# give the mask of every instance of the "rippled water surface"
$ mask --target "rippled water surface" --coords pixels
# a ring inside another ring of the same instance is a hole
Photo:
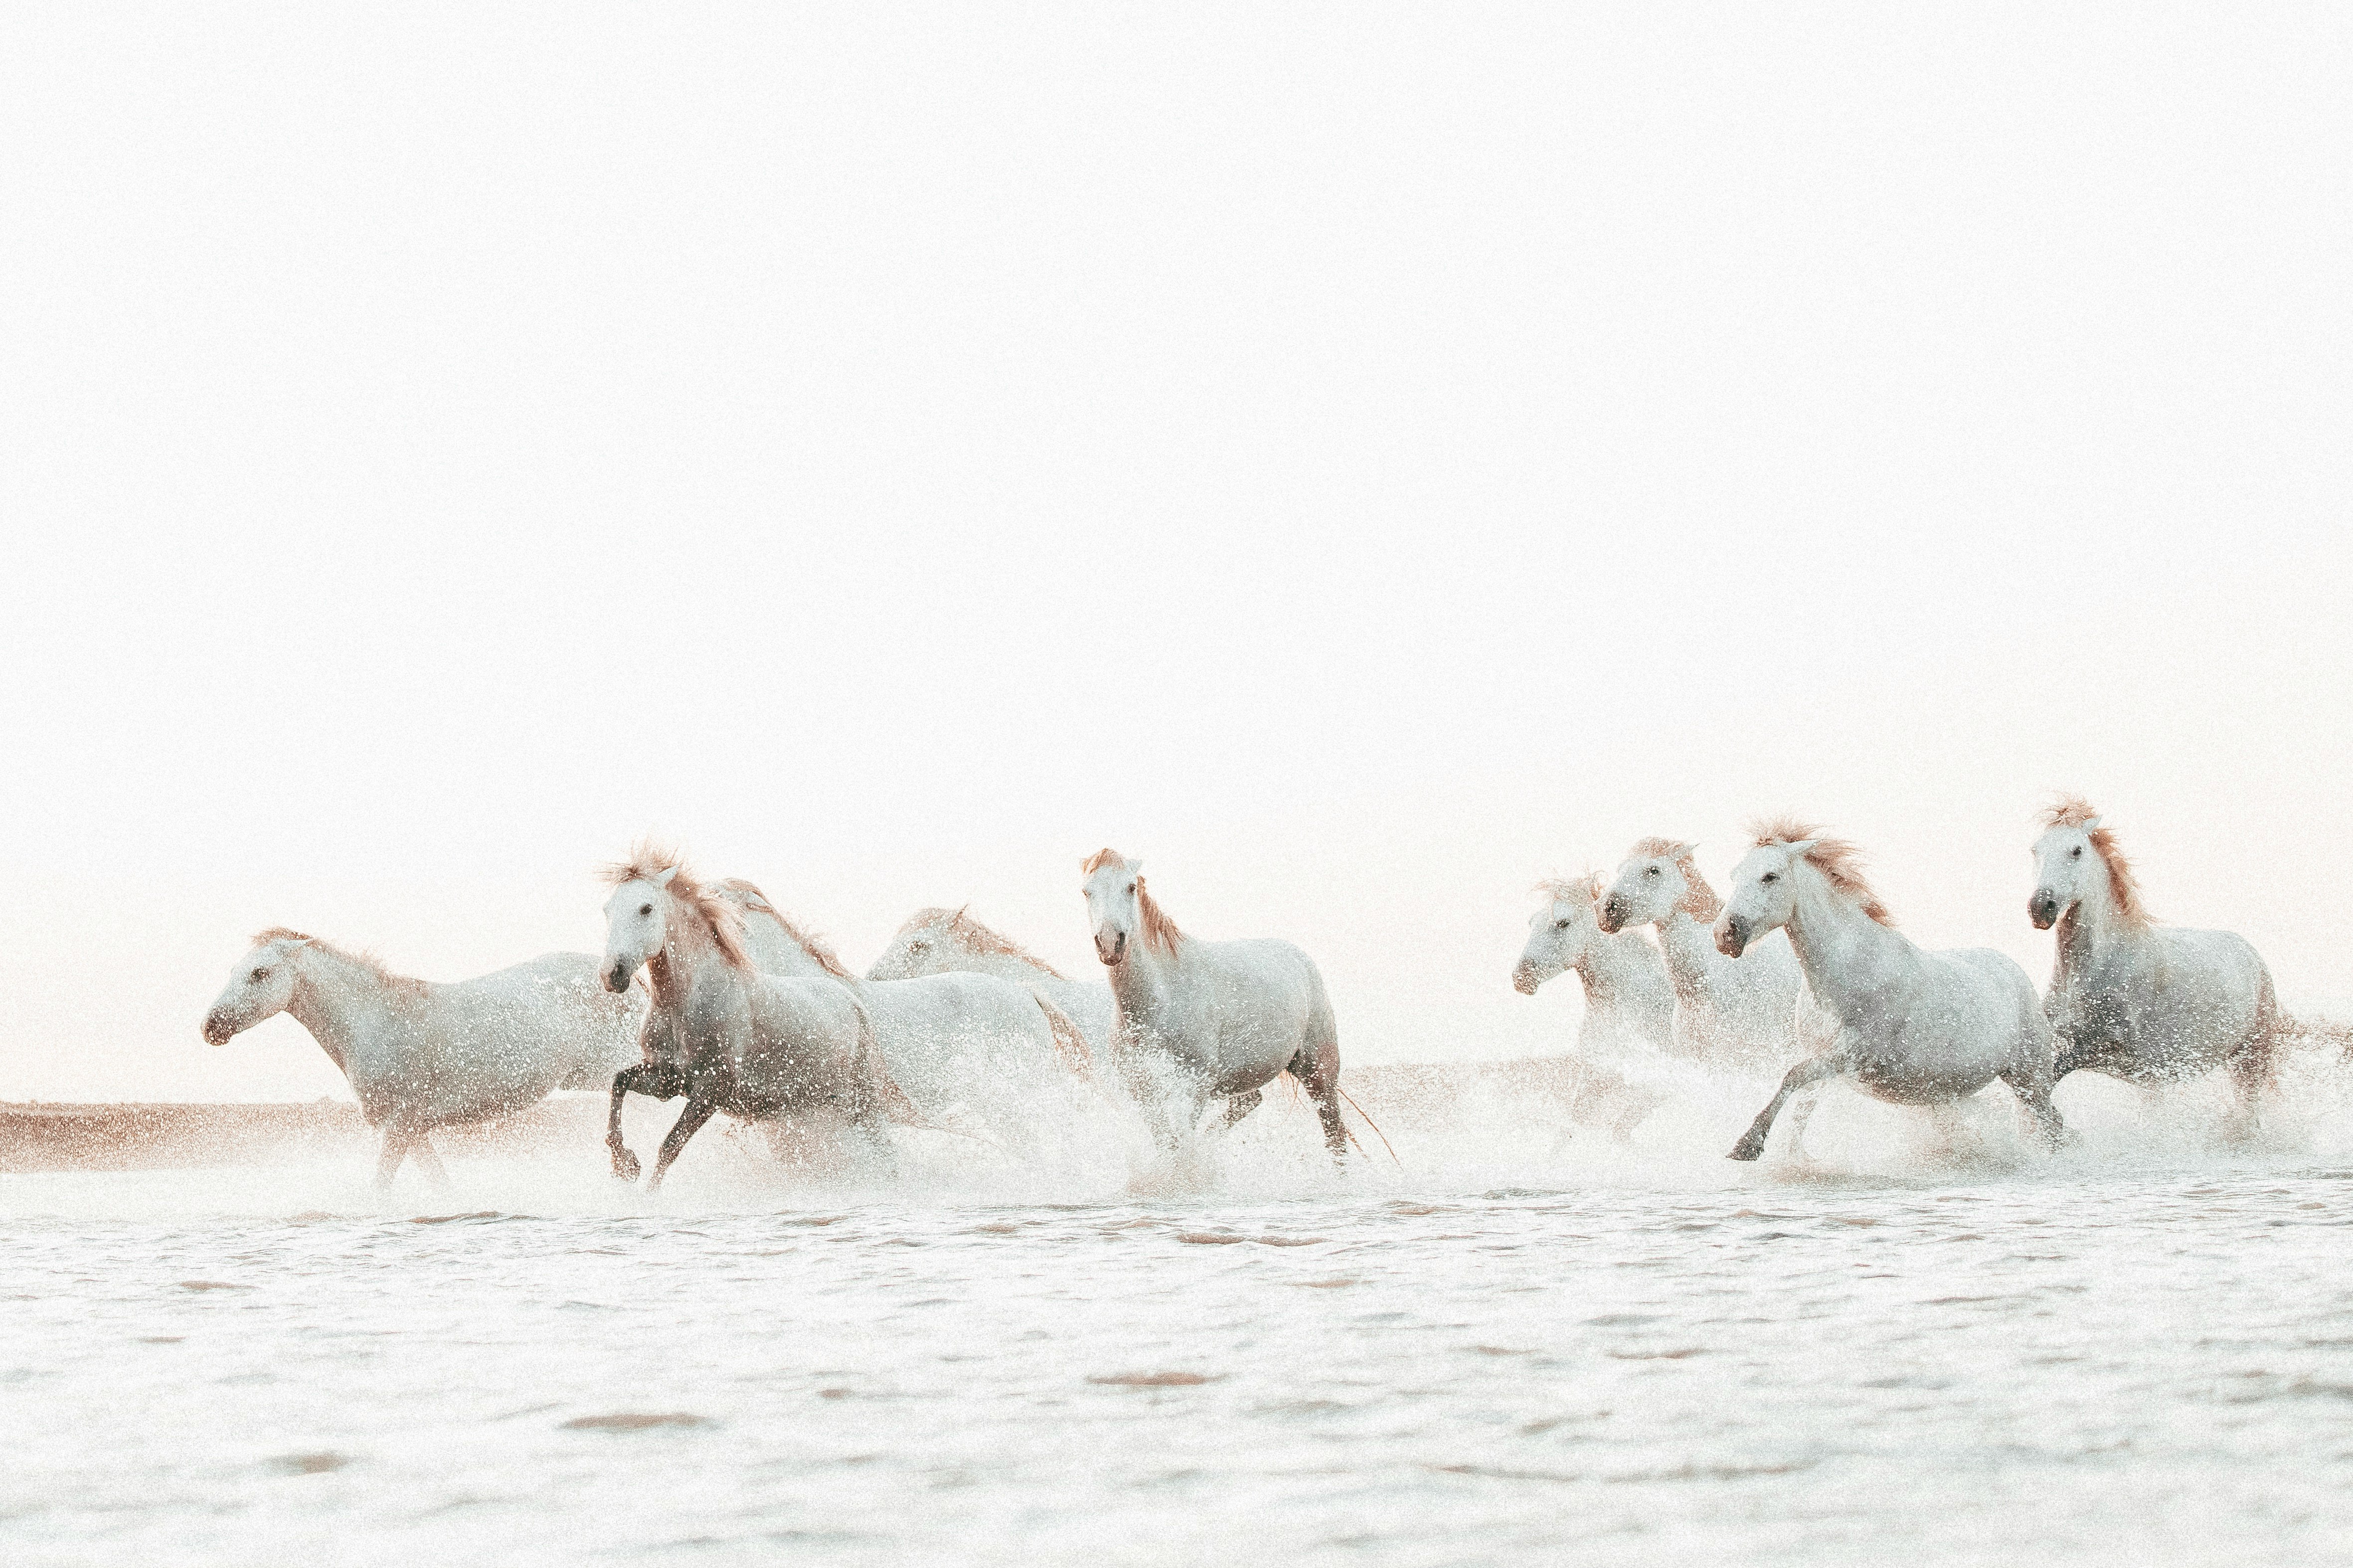
[[[1303,1113],[1269,1113],[1186,1191],[1140,1182],[1125,1153],[1046,1173],[972,1167],[965,1150],[916,1145],[892,1189],[817,1188],[780,1172],[751,1135],[712,1136],[658,1199],[610,1188],[595,1151],[459,1164],[453,1187],[375,1197],[346,1165],[0,1177],[0,1384],[10,1447],[0,1527],[8,1563],[1155,1562],[2343,1562],[2353,1540],[2353,1172],[2340,1095],[2322,1094],[2276,1150],[2215,1153],[2195,1094],[2177,1117],[2069,1086],[2084,1144],[2052,1159],[2018,1152],[1999,1101],[1957,1131],[1858,1100],[1826,1102],[1806,1162],[1737,1168],[1718,1156],[1753,1107],[1746,1085],[1671,1107],[1624,1143],[1503,1107],[1391,1130],[1401,1163],[1323,1172]]]

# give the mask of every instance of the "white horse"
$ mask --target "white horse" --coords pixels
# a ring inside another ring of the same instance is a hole
[[[1336,1162],[1344,1157],[1348,1139],[1339,1105],[1340,1063],[1334,1012],[1319,972],[1304,952],[1289,942],[1271,939],[1209,942],[1186,936],[1150,898],[1141,874],[1142,864],[1106,847],[1082,863],[1084,894],[1098,958],[1108,969],[1120,1016],[1122,1071],[1163,1145],[1173,1147],[1195,1131],[1211,1100],[1227,1100],[1221,1126],[1231,1127],[1261,1104],[1262,1089],[1287,1069],[1306,1090],[1318,1111],[1327,1149]]]
[[[1781,1066],[1798,1052],[1805,984],[1788,936],[1771,932],[1735,962],[1717,950],[1712,928],[1723,906],[1696,867],[1694,844],[1652,837],[1636,843],[1600,904],[1599,927],[1605,933],[1653,925],[1673,994],[1673,1047],[1680,1054],[1715,1064]]]
[[[642,995],[609,996],[597,985],[598,960],[587,953],[556,952],[472,980],[443,984],[394,974],[374,959],[281,926],[260,932],[203,1021],[203,1037],[216,1047],[282,1010],[299,1020],[347,1077],[368,1124],[383,1130],[376,1184],[389,1186],[404,1159],[412,1156],[432,1181],[447,1177],[427,1134],[432,1128],[491,1120],[530,1107],[555,1089],[598,1088],[632,1055],[647,1006]]]
[[[1546,903],[1530,918],[1528,938],[1512,976],[1514,990],[1532,996],[1546,981],[1574,969],[1583,984],[1587,1006],[1577,1040],[1578,1055],[1609,1054],[1630,1045],[1662,1050],[1670,1046],[1676,1001],[1659,952],[1637,934],[1607,934],[1598,926],[1595,905],[1599,874],[1537,885]]]
[[[1042,958],[971,916],[966,909],[928,908],[911,915],[867,973],[869,981],[892,981],[960,970],[992,974],[1041,992],[1076,1023],[1092,1049],[1107,1052],[1115,1041],[1118,1017],[1115,1001],[1107,982],[1072,980]]]
[[[1761,826],[1755,847],[1736,869],[1730,900],[1714,930],[1720,950],[1736,959],[1770,930],[1786,929],[1813,997],[1836,1023],[1838,1032],[1826,1051],[1795,1066],[1729,1157],[1745,1161],[1759,1158],[1776,1117],[1792,1094],[1829,1078],[1845,1076],[1882,1100],[1919,1105],[1949,1103],[1975,1093],[1998,1077],[2011,1087],[2046,1140],[2056,1144],[2065,1129],[2051,1100],[2053,1039],[2031,982],[2016,963],[1991,949],[1925,952],[1892,928],[1888,913],[1862,879],[1854,847],[1785,820]]]
[[[852,974],[823,941],[786,917],[754,885],[738,878],[718,883],[714,889],[744,912],[746,944],[756,965],[767,973],[831,981],[857,996],[871,1018],[891,1078],[919,1113],[937,1125],[959,1106],[1018,1146],[1032,1146],[1042,1124],[1063,1121],[1068,1110],[1060,1098],[1092,1077],[1092,1058],[1084,1035],[1041,988],[981,973],[957,971],[902,980],[868,981]]]
[[[873,1031],[855,994],[830,981],[785,978],[757,971],[743,943],[743,917],[734,903],[698,884],[675,858],[641,850],[607,873],[615,889],[606,906],[608,931],[602,977],[608,990],[626,993],[641,966],[649,973],[656,1026],[646,1030],[647,1065],[676,1075],[687,1102],[660,1147],[648,1186],[655,1189],[694,1132],[720,1110],[754,1121],[831,1112],[849,1123],[887,1169],[892,1156],[884,1118],[890,1092]],[[618,1140],[617,1116],[624,1087],[617,1078],[614,1088],[616,1170],[634,1177],[637,1163]]]
[[[2234,932],[2158,928],[2143,906],[2133,872],[2114,835],[2086,801],[2070,796],[2045,814],[2046,830],[2035,844],[2036,884],[2027,908],[2036,929],[2057,927],[2053,974],[2043,1008],[2062,1045],[2053,1081],[2079,1068],[2102,1072],[2146,1087],[2228,1067],[2239,1095],[2241,1129],[2251,1125],[2274,1069],[2277,1048],[2293,1028],[2277,1005],[2269,971],[2252,945]]]

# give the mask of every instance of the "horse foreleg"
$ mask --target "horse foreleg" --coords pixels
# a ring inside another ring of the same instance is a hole
[[[648,1182],[648,1191],[659,1189],[668,1169],[687,1143],[719,1109],[717,1102],[702,1099],[690,1090],[686,1106],[660,1146],[653,1171]]]
[[[2052,1100],[2055,1078],[2030,1068],[2015,1068],[1999,1075],[2009,1085],[2033,1119],[2037,1131],[2048,1146],[2055,1149],[2064,1142],[2067,1135],[2063,1120]]]
[[[627,1093],[634,1091],[659,1099],[673,1098],[681,1090],[674,1071],[643,1064],[622,1069],[614,1076],[606,1143],[610,1152],[614,1176],[624,1181],[635,1181],[640,1171],[639,1162],[626,1145],[622,1130],[622,1112]]]
[[[1262,1101],[1262,1093],[1258,1089],[1229,1098],[1220,1122],[1220,1131],[1229,1129],[1256,1110]]]
[[[432,1184],[444,1188],[449,1184],[449,1177],[437,1152],[430,1143],[428,1134],[420,1131],[413,1138],[409,1151],[411,1158]]]
[[[1775,1120],[1790,1097],[1809,1086],[1845,1071],[1845,1063],[1834,1055],[1825,1054],[1798,1064],[1789,1070],[1777,1092],[1727,1156],[1736,1161],[1753,1161],[1760,1158]]]
[[[387,1126],[385,1131],[375,1181],[378,1190],[389,1190],[400,1165],[408,1153],[412,1135],[406,1129],[396,1126]]]

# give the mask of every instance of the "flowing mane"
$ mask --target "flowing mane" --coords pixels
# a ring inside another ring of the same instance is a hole
[[[2090,828],[2087,837],[2106,866],[2113,900],[2119,919],[2131,927],[2147,927],[2153,921],[2144,903],[2129,859],[2123,852],[2113,828],[2103,826]],[[2100,815],[2084,797],[2079,795],[2060,795],[2042,816],[2044,827],[2083,827],[2098,820]]]
[[[962,941],[973,952],[1010,957],[1037,969],[1054,979],[1068,979],[1060,970],[1017,942],[969,915],[967,905],[953,910],[936,906],[918,910],[902,925],[901,934],[936,925]]]
[[[1144,944],[1175,953],[1184,934],[1150,896],[1144,878],[1140,874],[1136,879],[1136,892]],[[1130,863],[1117,851],[1107,847],[1087,858],[1082,864],[1082,874],[1090,876],[1105,866],[1125,867]]]
[[[825,939],[805,927],[776,907],[754,883],[741,878],[728,878],[712,886],[732,902],[767,915],[814,961],[831,976],[848,981],[854,978],[839,960],[836,952]]]
[[[754,967],[743,944],[743,917],[740,910],[716,888],[707,888],[697,881],[678,854],[642,843],[633,848],[628,859],[607,865],[599,874],[607,884],[617,887],[639,879],[659,882],[667,875],[664,890],[679,904],[702,920],[725,961],[735,969],[749,971]]]
[[[1759,821],[1752,826],[1756,847],[1785,846],[1812,839],[1812,847],[1802,856],[1805,861],[1825,876],[1836,891],[1857,905],[1875,922],[1893,928],[1894,918],[1872,889],[1862,871],[1862,851],[1851,842],[1825,836],[1821,830],[1791,816]]]
[[[256,933],[251,940],[253,946],[258,948],[281,939],[306,944],[364,968],[388,989],[420,995],[427,988],[427,982],[393,972],[374,953],[347,948],[290,927],[273,926]]]
[[[1599,871],[1588,871],[1579,877],[1546,879],[1536,883],[1532,890],[1557,900],[1574,902],[1581,900],[1588,905],[1599,896],[1602,878]]]
[[[1669,857],[1685,879],[1685,892],[1674,907],[1699,921],[1711,922],[1721,913],[1722,902],[1699,870],[1695,861],[1694,847],[1672,839],[1655,837],[1642,838],[1632,847],[1631,855],[1644,858]]]

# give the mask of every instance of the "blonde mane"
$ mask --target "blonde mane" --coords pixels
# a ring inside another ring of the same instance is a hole
[[[2113,901],[2119,918],[2126,926],[2146,927],[2154,920],[2146,907],[2128,858],[2123,852],[2113,829],[2104,826],[2090,829],[2087,837],[2106,866]],[[2097,819],[2100,814],[2081,795],[2061,795],[2042,813],[2042,823],[2046,827],[2083,827]]]
[[[1672,857],[1672,862],[1684,878],[1686,890],[1674,908],[1697,921],[1712,922],[1721,912],[1721,901],[1697,868],[1694,852],[1676,840],[1654,837],[1641,839],[1632,848],[1632,856],[1644,858]]]
[[[1058,968],[968,914],[968,905],[952,910],[941,906],[918,910],[901,927],[901,934],[936,925],[964,942],[973,952],[1010,957],[1030,966],[1055,979],[1068,979]]]
[[[1546,879],[1536,883],[1532,890],[1558,901],[1582,901],[1589,905],[1600,894],[1601,872],[1588,871],[1578,877]]]
[[[1144,944],[1175,953],[1184,934],[1150,896],[1144,878],[1140,874],[1136,879],[1136,891]],[[1106,866],[1126,867],[1129,863],[1119,852],[1107,847],[1087,858],[1082,864],[1082,874],[1090,876]]]
[[[736,969],[749,971],[754,967],[744,947],[742,910],[715,888],[706,888],[696,880],[678,854],[642,843],[633,848],[628,858],[602,868],[601,878],[615,888],[639,879],[653,881],[669,875],[664,889],[673,900],[701,921],[727,963]]]
[[[291,941],[311,946],[364,969],[388,989],[412,994],[422,994],[427,988],[427,983],[419,979],[391,972],[375,953],[347,948],[290,927],[273,926],[256,933],[251,940],[254,947],[258,948],[280,940]]]
[[[1851,842],[1824,836],[1822,830],[1793,817],[1780,817],[1752,824],[1757,847],[1784,846],[1809,840],[1814,841],[1802,858],[1824,876],[1837,893],[1858,905],[1871,920],[1893,928],[1894,918],[1862,876],[1861,849]]]
[[[797,921],[774,905],[756,885],[744,879],[729,878],[713,884],[714,889],[730,896],[730,901],[767,915],[818,965],[835,978],[849,980],[855,978],[839,960],[837,952],[826,940]]]

